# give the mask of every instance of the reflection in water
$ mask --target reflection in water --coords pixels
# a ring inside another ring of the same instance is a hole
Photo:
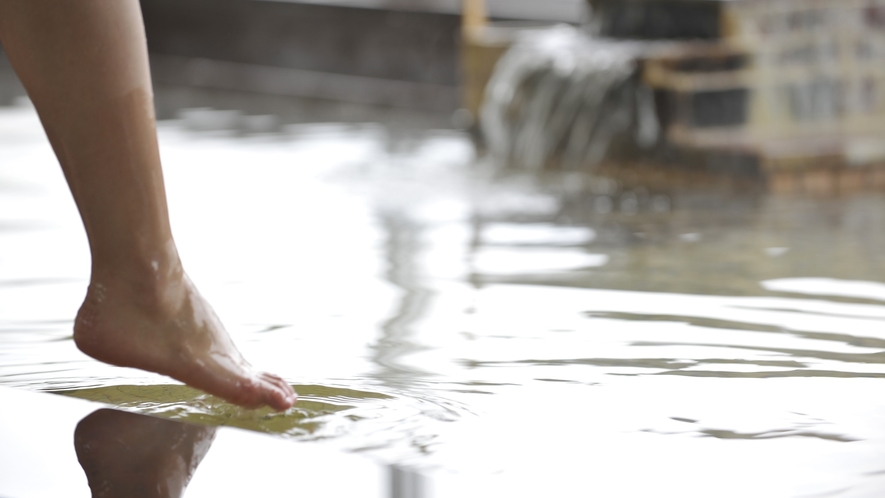
[[[208,451],[215,436],[216,429],[211,427],[188,424],[109,409],[100,409],[87,416],[77,426],[74,437],[74,442],[78,459],[87,477],[94,498],[136,498],[140,497],[171,498],[182,496],[186,487],[201,461]]]
[[[385,276],[401,293],[392,315],[381,324],[381,335],[375,347],[373,361],[380,369],[378,376],[385,383],[391,385],[407,385],[423,375],[419,369],[406,367],[399,363],[398,358],[420,350],[421,346],[409,338],[413,332],[410,328],[416,320],[425,315],[433,293],[422,281],[419,264],[415,260],[422,247],[422,226],[404,215],[391,213],[379,217],[387,235],[385,246],[387,269]]]
[[[216,439],[216,427],[170,420],[111,409],[98,409],[82,419],[76,426],[74,437],[76,455],[85,474],[94,498],[176,498],[182,496]],[[207,459],[200,476],[200,484],[194,481],[195,496],[244,496],[238,493],[224,492],[224,485],[234,479],[240,483],[238,487],[253,491],[255,495],[280,494],[286,497],[293,486],[303,496],[352,496],[355,487],[363,497],[422,498],[426,486],[422,475],[400,467],[379,468],[367,459],[362,461],[337,459],[317,462],[303,460],[309,453],[300,453],[285,445],[270,445],[255,437],[232,444],[231,433],[224,433],[218,442],[211,464]],[[352,482],[347,485],[331,481],[330,476],[336,476],[344,472]],[[308,482],[297,479],[298,468],[311,477]],[[374,472],[387,481],[372,478]],[[229,475],[233,468],[237,475]]]
[[[420,474],[395,466],[390,466],[390,498],[420,498],[426,495],[424,489],[425,485],[424,480]]]

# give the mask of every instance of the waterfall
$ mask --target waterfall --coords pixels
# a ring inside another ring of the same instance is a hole
[[[526,171],[555,170],[590,170],[612,156],[619,157],[653,145],[658,141],[659,131],[652,91],[640,84],[636,60],[645,44],[641,42],[602,40],[570,26],[559,26],[545,30],[529,31],[522,35],[499,61],[487,86],[480,116],[483,135],[492,157],[499,168]]]

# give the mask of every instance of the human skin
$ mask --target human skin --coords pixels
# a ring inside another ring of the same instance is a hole
[[[161,373],[247,408],[268,405],[277,410],[289,409],[298,399],[290,386],[278,376],[254,370],[244,359],[211,308],[184,272],[171,232],[155,127],[153,100],[143,23],[138,0],[0,0],[0,41],[35,106],[70,187],[88,237],[92,260],[91,277],[87,295],[74,323],[74,341],[81,351],[103,362]]]
[[[213,442],[217,428],[190,424],[108,409],[100,409],[90,414],[78,423],[74,436],[74,443],[79,462],[85,473],[94,498],[176,498],[182,496],[188,483]]]

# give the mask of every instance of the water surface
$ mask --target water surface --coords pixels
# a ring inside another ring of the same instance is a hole
[[[716,496],[875,496],[885,488],[885,383],[885,198],[875,195],[828,199],[790,198],[755,194],[598,190],[593,195],[523,177],[496,178],[476,157],[467,135],[452,130],[353,123],[287,124],[273,118],[199,108],[159,124],[174,233],[188,270],[252,363],[282,375],[298,388],[303,400],[287,414],[242,410],[156,375],[100,364],[79,353],[71,340],[71,321],[84,295],[89,269],[86,240],[61,174],[31,107],[0,107],[0,385],[66,394],[169,417],[262,430],[313,444],[336,447],[435,473],[498,475],[514,489],[551,495]]]

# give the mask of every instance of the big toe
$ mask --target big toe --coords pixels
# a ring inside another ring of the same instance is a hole
[[[285,410],[292,407],[297,400],[297,395],[290,385],[281,378],[275,375],[267,373],[262,373],[260,377],[266,393],[265,402],[274,409],[281,410]]]

